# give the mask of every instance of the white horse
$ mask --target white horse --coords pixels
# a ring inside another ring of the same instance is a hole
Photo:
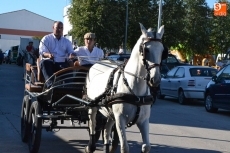
[[[142,34],[138,40],[132,51],[131,56],[127,63],[121,66],[115,66],[97,63],[90,70],[86,82],[87,94],[86,99],[96,105],[94,105],[88,110],[89,114],[90,141],[85,151],[89,153],[94,152],[96,148],[95,143],[96,114],[98,109],[101,113],[107,117],[107,122],[105,126],[104,135],[105,152],[109,153],[109,139],[112,127],[115,123],[120,142],[121,153],[129,153],[129,148],[125,132],[126,125],[130,125],[137,124],[143,140],[142,153],[146,153],[150,152],[151,146],[149,140],[149,120],[151,108],[150,105],[152,104],[153,100],[150,94],[149,86],[156,87],[160,84],[161,77],[159,65],[161,64],[162,53],[164,49],[161,39],[164,32],[164,26],[161,26],[157,33],[150,30],[147,31],[144,26],[140,24]],[[105,105],[98,106],[98,105],[103,104]]]

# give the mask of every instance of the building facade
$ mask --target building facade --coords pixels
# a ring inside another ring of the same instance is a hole
[[[45,17],[32,12],[24,9],[22,10],[21,10],[0,14],[0,49],[5,50],[9,48],[12,43],[14,43],[14,45],[19,45],[18,41],[19,43],[20,38],[31,38],[36,36],[41,37],[42,37],[47,34],[52,33],[52,28],[54,21]],[[8,40],[9,44],[5,42],[7,42]]]

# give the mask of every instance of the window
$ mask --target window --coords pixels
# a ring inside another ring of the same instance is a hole
[[[178,63],[177,59],[173,56],[169,56],[167,59],[167,63]]]
[[[208,68],[191,68],[190,71],[190,75],[193,76],[199,76],[203,77],[208,76],[206,77],[211,77],[215,75],[216,75],[217,71],[216,69]]]
[[[178,68],[173,68],[172,70],[167,73],[167,77],[170,78],[174,77],[174,75]]]
[[[227,80],[230,80],[230,65],[228,65],[222,72],[219,77],[220,78]]]
[[[179,68],[175,75],[176,78],[183,78],[184,76],[185,71],[184,68],[180,67],[182,68]]]

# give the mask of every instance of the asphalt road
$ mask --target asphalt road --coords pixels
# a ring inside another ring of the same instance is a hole
[[[205,111],[202,102],[195,101],[187,105],[179,105],[175,99],[165,97],[167,98],[164,100],[157,100],[153,106],[150,121],[150,132],[149,134],[152,146],[151,153],[230,153],[230,121],[229,123],[230,115],[229,111],[220,110],[217,114],[212,114]],[[5,64],[0,65],[0,153],[28,153],[28,146],[20,140],[20,119],[21,105],[24,94],[24,81],[22,81],[22,76],[23,68],[14,64],[9,65]],[[72,153],[84,153],[84,148],[88,141],[88,131],[84,129],[70,130],[61,130],[58,132],[47,132],[43,129],[41,145],[38,153],[61,153],[65,152]],[[133,153],[139,153],[141,149],[141,138],[136,126],[127,129],[127,136],[129,140],[130,152]],[[96,153],[103,153],[101,139],[97,145]]]

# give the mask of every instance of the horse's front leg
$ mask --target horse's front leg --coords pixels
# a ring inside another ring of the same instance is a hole
[[[141,123],[137,123],[137,125],[140,131],[142,138],[143,142],[142,149],[141,153],[149,153],[151,149],[151,146],[149,140],[149,119],[146,119],[145,121]]]
[[[115,121],[118,137],[119,135],[120,147],[120,152],[123,153],[129,153],[129,148],[126,135],[126,128],[125,130],[126,124],[126,119],[122,114],[118,115],[113,114],[115,115]]]
[[[106,123],[104,127],[104,153],[111,153],[115,152],[112,150],[110,152],[110,140],[111,130],[114,124],[114,120],[113,120],[109,118],[108,118]]]
[[[96,149],[95,133],[96,121],[96,117],[98,108],[96,107],[92,107],[88,109],[89,125],[89,131],[90,139],[88,144],[85,149],[85,152],[88,153],[93,153]]]

